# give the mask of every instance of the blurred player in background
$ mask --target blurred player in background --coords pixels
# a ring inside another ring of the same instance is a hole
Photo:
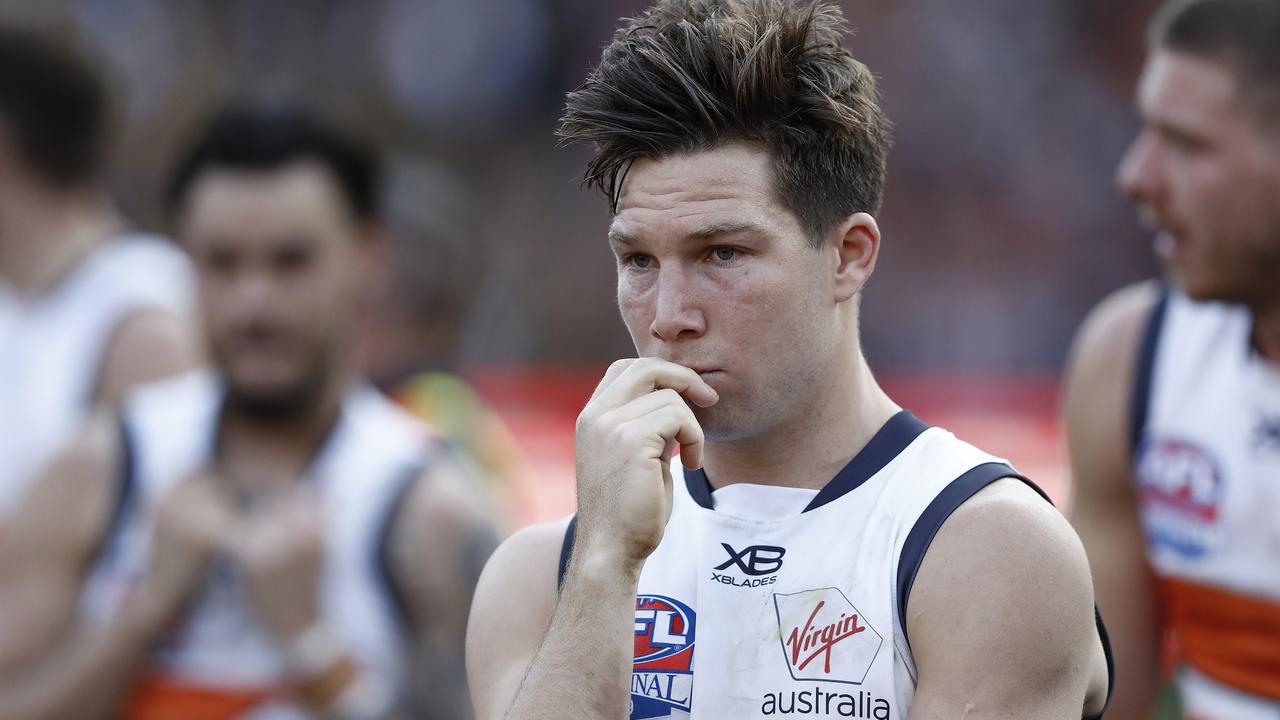
[[[597,146],[586,177],[606,192],[613,215],[608,238],[616,257],[618,305],[640,358],[614,362],[577,420],[577,519],[518,532],[493,556],[477,592],[468,643],[474,702],[480,718],[750,718],[780,715],[953,720],[1099,717],[1109,694],[1109,665],[1083,550],[1064,518],[1007,464],[916,418],[882,392],[863,357],[858,329],[860,295],[875,266],[881,237],[873,214],[880,209],[889,138],[872,74],[846,50],[844,22],[836,5],[777,0],[667,0],[624,22],[585,83],[568,97],[561,136]]]
[[[1280,3],[1275,0],[1195,0],[1166,4],[1149,26],[1149,56],[1137,90],[1143,128],[1119,166],[1118,183],[1158,234],[1157,248],[1172,277],[1170,288],[1148,283],[1119,291],[1094,310],[1076,340],[1067,377],[1066,420],[1077,491],[1073,516],[1091,559],[1099,601],[1114,633],[1119,682],[1114,711],[1118,718],[1147,718],[1159,677],[1162,625],[1171,629],[1178,662],[1177,679],[1187,717],[1208,720],[1274,720],[1280,716]]]
[[[187,316],[193,293],[193,277],[184,253],[165,240],[132,233],[110,203],[102,171],[108,144],[108,101],[103,81],[70,49],[33,34],[0,28],[0,526],[4,523],[29,483],[57,449],[69,440],[96,402],[116,402],[129,385],[195,366],[197,351]]]
[[[118,416],[102,413],[52,467],[17,518],[0,570],[5,632],[0,638],[0,718],[301,718],[466,717],[461,641],[472,588],[495,537],[475,487],[429,430],[380,395],[354,372],[355,323],[379,238],[375,158],[359,144],[299,112],[241,110],[220,114],[177,169],[168,202],[181,239],[196,261],[205,334],[216,367],[139,388],[128,395]]]

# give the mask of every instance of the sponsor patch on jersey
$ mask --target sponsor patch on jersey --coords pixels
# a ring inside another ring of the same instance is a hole
[[[777,574],[782,567],[786,549],[778,546],[749,546],[739,551],[727,543],[722,542],[721,546],[727,554],[727,559],[713,569],[710,581],[740,588],[756,588],[775,583],[777,579]],[[748,577],[739,577],[738,573]]]
[[[696,624],[695,611],[679,601],[662,595],[641,595],[636,598],[633,677],[631,692],[631,720],[645,720],[670,717],[672,710],[691,711],[693,676],[692,669]]]
[[[1201,557],[1215,546],[1221,535],[1220,524],[1225,483],[1219,464],[1207,450],[1197,444],[1180,439],[1152,437],[1144,440],[1138,449],[1135,470],[1143,521],[1149,543],[1154,547],[1163,547],[1189,558]]]
[[[868,623],[863,615],[839,589],[831,587],[793,593],[773,595],[779,625],[781,646],[792,678],[796,680],[825,681],[860,685],[864,681],[883,642],[882,636]]]

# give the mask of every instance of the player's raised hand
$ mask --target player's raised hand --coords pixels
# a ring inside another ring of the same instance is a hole
[[[611,366],[576,422],[576,464],[578,511],[577,552],[600,553],[608,561],[640,563],[657,547],[670,514],[672,489],[669,462],[679,444],[683,464],[689,468],[701,467],[704,435],[688,403],[707,408],[719,400],[716,392],[692,369],[654,358],[620,360]]]
[[[224,548],[244,571],[250,601],[271,633],[282,643],[291,643],[319,619],[319,591],[324,562],[323,514],[318,500],[306,493],[291,493],[270,500],[240,515],[234,531],[228,537]]]
[[[211,561],[231,526],[232,509],[215,476],[207,471],[201,471],[182,480],[164,495],[156,512],[150,566],[138,599],[159,624],[173,616],[190,596],[201,586]]]

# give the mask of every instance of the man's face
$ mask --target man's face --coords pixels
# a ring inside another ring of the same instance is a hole
[[[1145,125],[1118,167],[1117,180],[1123,191],[1139,205],[1145,219],[1159,231],[1158,247],[1180,287],[1195,299],[1274,304],[1280,284],[1275,279],[1280,276],[1280,128],[1267,128],[1254,114],[1241,94],[1237,78],[1225,64],[1187,54],[1158,50],[1149,59],[1139,85],[1138,101]]]
[[[181,234],[196,263],[199,275],[201,304],[210,350],[229,387],[230,399],[252,413],[289,417],[307,410],[342,363],[358,298],[356,259],[361,233],[331,175],[319,164],[301,161],[265,171],[210,168],[198,177],[191,189],[182,215]]]
[[[794,215],[775,200],[768,153],[750,144],[732,144],[709,151],[636,161],[626,176],[609,236],[618,264],[618,303],[639,355],[663,358],[694,369],[719,393],[720,401],[710,409],[693,408],[709,439],[721,442],[757,437],[800,412],[815,393],[821,393],[834,353],[836,325],[831,270],[835,251],[813,249]]]

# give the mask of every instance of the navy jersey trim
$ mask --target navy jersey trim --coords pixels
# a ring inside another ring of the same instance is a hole
[[[576,528],[577,518],[576,513],[570,520],[566,529],[560,552],[558,564],[557,583],[557,592],[561,591],[568,568],[576,537]]]
[[[897,608],[900,622],[908,647],[906,610],[908,598],[924,556],[937,532],[955,510],[980,490],[997,480],[1007,477],[1017,478],[1028,485],[1048,501],[1047,495],[1031,481],[1018,473],[1005,463],[991,462],[976,466],[949,483],[927,507],[910,530],[899,558],[897,577]]]
[[[1089,716],[1084,720],[1101,720],[1109,707],[1113,694],[1115,683],[1115,666],[1112,648],[1109,636],[1099,610],[1095,602],[1095,618],[1098,635],[1104,651],[1107,670],[1108,685],[1103,708],[1095,715]]]
[[[890,418],[844,468],[823,487],[803,511],[808,512],[823,506],[855,490],[887,465],[930,426],[906,410],[901,410]],[[686,486],[691,497],[699,505],[708,509],[714,509],[711,486],[704,469],[684,471]]]
[[[137,445],[123,412],[117,415],[120,455],[116,478],[116,492],[108,523],[93,555],[98,563],[110,552],[118,537],[122,534],[126,518],[133,504],[138,491],[137,466]]]
[[[372,565],[376,576],[376,585],[382,590],[388,605],[404,627],[409,627],[412,619],[407,594],[397,579],[391,549],[392,535],[402,516],[407,497],[422,477],[426,467],[426,460],[408,463],[398,471],[394,489],[382,512],[374,538]]]
[[[1134,376],[1134,384],[1131,402],[1129,438],[1131,452],[1136,453],[1147,424],[1151,395],[1151,388],[1159,340],[1169,304],[1169,292],[1167,288],[1162,290],[1158,301],[1151,312],[1142,336]]]
[[[809,512],[838,499],[856,489],[880,471],[900,454],[921,434],[928,429],[928,425],[906,410],[901,410],[889,419],[854,458],[814,497],[803,512]]]
[[[685,468],[683,472],[688,493],[697,505],[707,509],[714,509],[714,502],[711,485],[704,469],[700,468],[693,470]]]

